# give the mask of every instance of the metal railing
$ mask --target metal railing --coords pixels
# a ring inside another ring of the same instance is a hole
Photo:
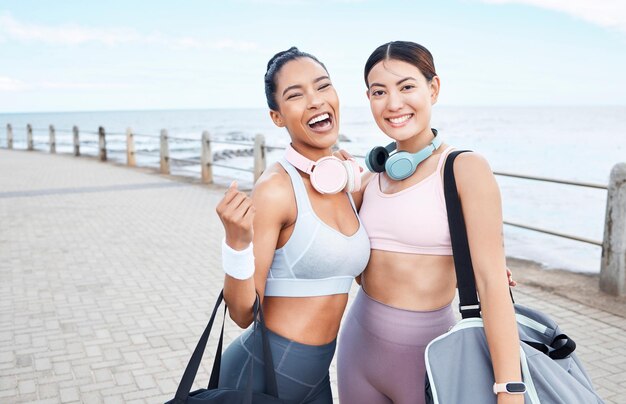
[[[595,189],[608,190],[608,186],[603,184],[557,179],[545,177],[525,175],[510,173],[506,172],[494,171],[494,175],[507,177],[521,179],[567,185],[590,188]],[[564,233],[557,231],[519,223],[505,220],[502,222],[506,225],[542,233],[585,243],[602,247],[603,242],[601,241]]]
[[[104,127],[99,127],[97,131],[80,131],[76,125],[71,129],[56,129],[51,124],[48,129],[36,128],[26,125],[26,138],[27,150],[35,150],[35,145],[48,145],[50,153],[56,153],[56,145],[73,146],[73,155],[81,156],[81,146],[96,146],[97,155],[101,161],[107,161],[107,151],[122,152],[121,150],[108,150],[107,144],[121,144],[125,141],[118,138],[124,135],[126,146],[126,165],[137,166],[136,155],[158,157],[160,173],[171,174],[171,163],[183,166],[199,165],[202,183],[213,183],[213,167],[217,167],[252,173],[255,183],[267,166],[266,153],[275,150],[284,150],[284,146],[265,145],[265,137],[261,134],[256,135],[253,142],[211,139],[207,130],[203,132],[200,141],[193,139],[169,136],[167,130],[163,129],[159,135],[135,133],[129,128],[123,133],[106,133]],[[495,171],[494,175],[525,180],[544,182],[597,189],[608,191],[607,213],[605,217],[605,225],[604,240],[600,241],[521,223],[504,220],[506,225],[602,247],[603,251],[601,270],[602,289],[615,294],[626,294],[626,270],[624,260],[620,258],[620,254],[625,255],[626,235],[626,197],[626,162],[615,166],[611,172],[611,185],[567,180]],[[253,168],[245,168],[215,162],[237,156],[253,156]],[[135,138],[159,139],[159,147],[136,149]],[[228,149],[213,153],[211,144],[225,144],[250,148],[236,150]],[[56,132],[73,135],[73,143],[56,143]],[[171,152],[189,152],[200,151],[200,157],[171,157]],[[14,141],[12,125],[7,124],[7,148],[12,150]],[[47,143],[39,140],[35,143],[33,132],[47,131],[49,136]],[[98,136],[96,140],[80,140],[83,134]],[[615,223],[614,215],[618,215],[618,223]],[[169,148],[174,145],[183,145],[183,147]],[[617,269],[604,270],[615,265]],[[366,158],[362,155],[353,155],[358,158]],[[194,142],[198,146],[188,146]],[[620,175],[625,177],[622,181]]]

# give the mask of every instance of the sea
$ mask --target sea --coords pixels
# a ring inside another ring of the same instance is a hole
[[[611,170],[617,163],[626,162],[626,107],[616,106],[590,107],[470,107],[436,106],[433,111],[432,126],[438,129],[445,142],[458,148],[474,150],[485,156],[494,171],[608,185]],[[0,147],[7,148],[7,123],[13,127],[14,148],[26,148],[26,124],[32,124],[36,149],[47,151],[48,127],[54,125],[57,135],[57,152],[72,152],[72,126],[79,127],[83,154],[97,154],[97,130],[101,125],[107,134],[108,158],[125,162],[125,131],[130,127],[135,134],[138,165],[158,166],[159,134],[165,128],[170,138],[170,154],[172,158],[191,159],[199,156],[201,133],[207,130],[214,142],[212,151],[223,157],[214,171],[217,181],[228,184],[232,178],[251,185],[252,174],[240,168],[252,169],[253,159],[245,154],[236,156],[226,150],[250,148],[256,134],[263,134],[267,146],[285,147],[290,139],[285,130],[274,126],[266,109],[208,109],[200,110],[119,111],[32,113],[0,113]],[[603,240],[607,190],[496,176],[501,190],[504,220],[599,241]],[[540,262],[546,270],[557,269],[587,273],[600,272],[601,247],[591,244],[504,225],[505,249],[508,256]],[[340,147],[357,156],[363,156],[372,146],[388,144],[389,140],[377,127],[367,107],[343,107],[340,116]],[[200,177],[199,166],[173,160],[172,173]],[[282,156],[281,149],[270,149],[267,155],[268,165]]]

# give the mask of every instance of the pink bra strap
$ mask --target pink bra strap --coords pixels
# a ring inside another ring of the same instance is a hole
[[[447,155],[454,149],[452,146],[448,146],[442,153],[439,159],[437,167],[437,172],[441,173],[441,169],[447,158]],[[441,174],[440,177],[441,179]]]

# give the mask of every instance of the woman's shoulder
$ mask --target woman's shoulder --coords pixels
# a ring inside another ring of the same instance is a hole
[[[253,187],[252,194],[253,200],[263,204],[277,208],[287,206],[293,198],[293,190],[290,177],[280,163],[276,162],[267,168],[259,178]]]
[[[477,152],[472,151],[468,151],[458,155],[455,160],[454,171],[455,169],[455,174],[459,171],[466,172],[479,173],[486,171],[491,172],[490,166],[487,160],[484,156]]]
[[[470,187],[474,188],[480,185],[488,184],[494,182],[495,178],[491,168],[486,158],[479,153],[472,151],[459,154],[455,160],[454,169],[454,174],[457,184],[461,190]]]

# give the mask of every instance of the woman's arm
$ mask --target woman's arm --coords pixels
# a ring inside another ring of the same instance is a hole
[[[245,328],[252,323],[253,317],[252,309],[257,291],[263,300],[266,279],[272,261],[278,238],[288,211],[289,203],[294,197],[289,198],[288,189],[284,187],[283,181],[277,173],[269,173],[260,178],[254,188],[251,197],[231,186],[222,200],[218,205],[216,210],[224,225],[227,245],[236,250],[242,250],[249,247],[251,240],[253,244],[254,260],[254,275],[247,279],[238,279],[225,274],[224,287],[224,298],[229,309],[229,315],[239,327]],[[247,203],[252,208],[241,214]]]
[[[363,200],[363,196],[365,189],[374,176],[375,173],[369,172],[371,171],[367,171],[362,174],[361,179],[361,186],[360,190],[356,191],[351,194],[353,198],[357,211],[361,211],[360,210]]]
[[[521,376],[518,332],[512,302],[509,294],[504,249],[503,244],[501,199],[499,189],[494,176],[486,160],[475,153],[463,153],[457,158],[454,171],[466,225],[471,257],[474,268],[477,288],[480,299],[485,331],[493,364],[495,380],[499,383],[521,381]],[[523,403],[523,396],[499,393],[498,403]]]

